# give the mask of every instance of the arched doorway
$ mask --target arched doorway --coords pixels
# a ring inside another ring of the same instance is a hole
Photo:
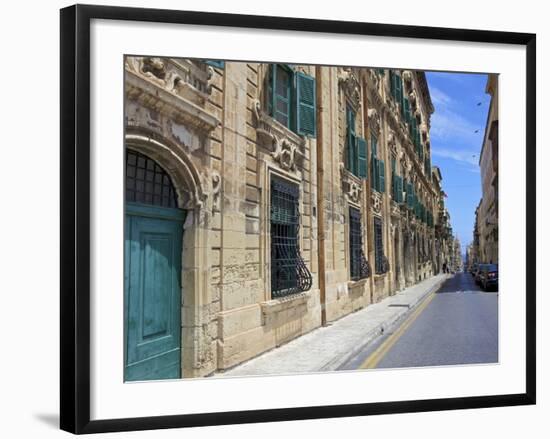
[[[147,156],[127,148],[126,154],[125,247],[125,354],[124,377],[126,381],[179,378],[181,374],[181,280],[182,234],[185,211],[177,207],[176,193],[171,178],[159,164]]]

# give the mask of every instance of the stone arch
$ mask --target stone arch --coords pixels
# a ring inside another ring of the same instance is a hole
[[[125,142],[126,147],[141,152],[157,162],[170,176],[174,184],[177,195],[178,203],[178,207],[184,209],[202,208],[207,198],[200,175],[195,166],[185,152],[178,145],[171,141],[166,139],[160,139],[152,133],[148,133],[141,131],[130,131],[126,133]]]

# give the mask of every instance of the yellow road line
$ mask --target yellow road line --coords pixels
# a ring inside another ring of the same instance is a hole
[[[392,334],[359,366],[359,369],[374,369],[377,365],[403,334],[412,324],[435,297],[435,290],[426,298],[423,301],[416,309],[402,324],[397,331]]]

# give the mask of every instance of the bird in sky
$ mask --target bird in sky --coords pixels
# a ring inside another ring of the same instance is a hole
[[[475,133],[478,133],[479,131],[479,129],[475,130]]]
[[[481,106],[482,104],[482,102],[478,102],[477,105],[477,106]]]

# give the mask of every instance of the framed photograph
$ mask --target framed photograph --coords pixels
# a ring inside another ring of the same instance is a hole
[[[61,428],[74,434],[535,404],[535,86],[535,34],[196,12],[78,5],[61,9]]]

